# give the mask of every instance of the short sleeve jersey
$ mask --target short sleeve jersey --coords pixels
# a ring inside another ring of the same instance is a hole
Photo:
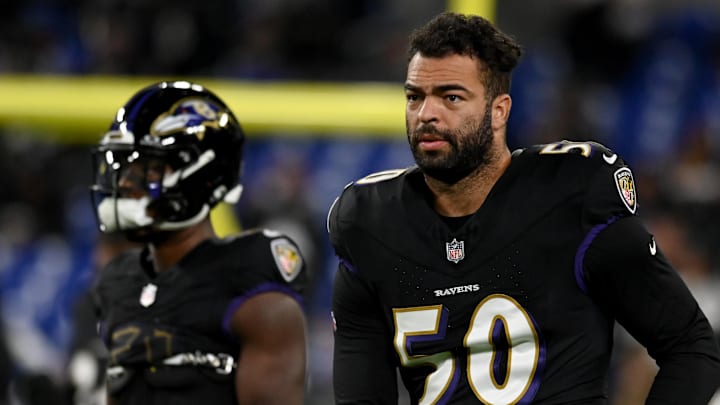
[[[294,297],[302,304],[306,270],[302,256],[296,244],[287,236],[271,231],[248,231],[234,238],[205,241],[183,258],[178,265],[157,274],[147,270],[145,251],[136,250],[120,255],[101,271],[94,290],[100,313],[100,333],[109,350],[109,370],[119,366],[123,371],[122,381],[108,384],[112,395],[119,404],[195,404],[202,403],[235,404],[234,373],[215,369],[210,365],[167,365],[167,359],[189,354],[230,355],[236,360],[243,343],[230,332],[230,321],[233,313],[248,299],[263,292],[278,291]]]

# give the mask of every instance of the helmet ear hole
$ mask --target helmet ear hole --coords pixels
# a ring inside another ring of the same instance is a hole
[[[100,143],[98,150],[108,155],[104,160],[96,159],[96,174],[110,165],[124,163],[111,161],[113,151],[122,149],[131,155],[150,156],[163,162],[162,180],[153,182],[145,191],[151,200],[147,207],[154,221],[149,227],[160,229],[177,229],[194,224],[206,216],[210,208],[220,201],[237,202],[242,188],[239,181],[245,135],[234,115],[223,101],[215,94],[199,85],[186,82],[161,82],[140,90],[119,110],[109,130]],[[97,174],[94,189],[104,188],[106,195],[118,195],[120,186],[96,183],[104,177]]]

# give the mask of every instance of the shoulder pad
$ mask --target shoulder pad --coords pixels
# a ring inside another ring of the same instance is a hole
[[[225,238],[221,243],[226,246],[227,255],[251,265],[255,271],[265,272],[268,276],[272,273],[280,275],[285,282],[290,283],[296,282],[300,274],[304,273],[305,261],[297,244],[290,236],[276,230],[256,228],[244,231],[232,237]]]
[[[300,251],[296,243],[289,236],[277,231],[267,229],[263,229],[262,234],[268,239],[270,251],[278,271],[286,282],[290,283],[298,276],[304,267],[304,260]]]
[[[571,186],[570,179],[575,179],[578,187],[582,189],[586,187],[590,179],[601,173],[605,173],[609,176],[618,171],[624,172],[629,170],[623,159],[610,149],[599,143],[591,141],[584,142],[570,141],[563,140],[558,142],[537,145],[524,149],[514,157],[514,159],[532,167],[534,171],[544,171],[556,179],[562,179],[567,187]]]
[[[620,156],[605,145],[592,141],[580,142],[563,140],[558,142],[533,146],[522,151],[517,157],[532,166],[536,173],[546,173],[543,182],[561,181],[562,186],[558,188],[574,188],[584,193],[585,208],[583,218],[590,224],[606,220],[612,216],[635,214],[637,206],[637,193],[631,170]]]
[[[574,158],[578,157],[587,159],[587,162],[597,162],[612,166],[620,166],[624,165],[623,160],[614,152],[611,149],[600,143],[592,141],[573,141],[564,140],[556,142],[537,145],[524,149],[522,153],[529,154],[536,154],[542,157],[569,158]]]
[[[345,186],[340,196],[335,199],[329,210],[327,220],[327,226],[328,232],[332,235],[337,228],[337,220],[342,217],[346,217],[349,212],[354,210],[358,202],[378,197],[380,195],[391,196],[385,192],[397,186],[399,181],[403,181],[404,175],[413,170],[412,168],[394,169],[376,172],[354,181]]]
[[[326,224],[329,237],[337,255],[347,260],[351,260],[344,244],[344,233],[350,225],[373,220],[368,216],[378,215],[387,201],[399,199],[403,183],[408,173],[416,171],[417,167],[387,170],[374,173],[352,182],[345,187],[340,195],[335,200],[329,209]]]
[[[408,167],[403,169],[391,169],[373,173],[355,181],[350,185],[366,185],[386,181],[397,178],[408,171]]]
[[[295,241],[287,235],[281,232],[270,229],[260,229],[258,228],[245,231],[232,238],[226,239],[227,243],[237,243],[243,246],[249,246],[254,253],[255,260],[260,264],[264,262],[272,267],[275,267],[277,271],[287,283],[293,282],[303,270],[305,263],[300,250]],[[272,264],[268,263],[271,256]]]

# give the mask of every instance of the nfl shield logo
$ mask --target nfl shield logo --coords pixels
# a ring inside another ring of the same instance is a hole
[[[147,308],[154,303],[156,298],[157,286],[151,283],[149,283],[143,287],[139,301],[142,306]]]
[[[464,246],[464,241],[458,241],[455,237],[452,242],[446,243],[447,260],[457,263],[465,257]]]

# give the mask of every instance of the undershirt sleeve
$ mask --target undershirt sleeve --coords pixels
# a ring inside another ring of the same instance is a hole
[[[349,265],[341,261],[334,280],[333,297],[334,343],[333,376],[336,404],[354,404],[372,405],[397,404],[398,399],[395,357],[379,305],[369,285],[353,273]]]

